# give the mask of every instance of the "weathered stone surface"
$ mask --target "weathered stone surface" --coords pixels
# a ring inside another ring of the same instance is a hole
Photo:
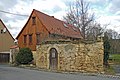
[[[19,51],[19,47],[14,48],[10,49],[10,64],[15,64],[16,63],[15,59],[17,54]]]
[[[51,48],[55,48],[57,50],[58,54],[58,69],[56,70],[65,71],[81,71],[98,72],[102,72],[103,70],[103,42],[98,42],[89,44],[79,43],[76,44],[69,42],[65,43],[61,43],[57,44],[56,43],[52,44],[42,44],[37,46],[36,59],[36,63],[37,67],[47,69],[49,69],[50,64],[49,59],[50,54],[49,56],[49,52]]]

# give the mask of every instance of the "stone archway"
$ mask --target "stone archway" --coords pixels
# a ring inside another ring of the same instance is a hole
[[[51,48],[49,52],[50,53],[49,58],[49,68],[52,70],[56,70],[58,65],[58,53],[56,49],[55,48]]]

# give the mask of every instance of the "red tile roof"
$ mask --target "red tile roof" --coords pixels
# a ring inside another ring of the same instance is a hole
[[[67,23],[66,23],[63,21],[57,19],[52,16],[50,16],[41,12],[34,9],[33,12],[34,10],[37,15],[39,19],[50,33],[52,34],[56,34],[70,37],[75,38],[82,38],[81,34],[79,29]]]
[[[69,37],[76,38],[83,38],[81,35],[80,30],[74,26],[71,25],[65,22],[55,18],[52,16],[50,16],[41,12],[37,10],[33,9],[33,10],[29,18],[30,20],[30,18],[34,12],[36,14],[36,18],[37,16],[38,18],[42,23],[50,34],[56,34]],[[18,35],[16,39],[18,39],[18,38],[25,27],[26,26],[24,26],[20,33]],[[28,21],[30,21],[28,20],[26,24],[24,25],[27,25]]]
[[[10,47],[10,49],[14,49],[19,47],[16,45],[14,45]]]

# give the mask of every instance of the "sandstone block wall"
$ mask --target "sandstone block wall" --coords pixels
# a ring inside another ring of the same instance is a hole
[[[37,64],[36,63],[37,56],[36,51],[32,51],[33,55],[33,64]]]
[[[89,43],[81,43],[83,42],[75,43],[68,42],[64,43],[63,42],[59,43],[48,43],[42,44],[37,46],[36,59],[36,63],[37,67],[47,69],[49,69],[49,52],[51,48],[55,48],[57,50],[58,54],[58,65],[57,70],[60,71],[74,71],[91,72],[102,72],[103,70],[103,42]]]

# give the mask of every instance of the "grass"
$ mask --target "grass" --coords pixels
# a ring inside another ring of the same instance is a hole
[[[113,67],[112,66],[108,66],[110,67],[104,68],[105,74],[114,75],[115,75],[115,71]]]
[[[120,54],[110,54],[109,57],[109,62],[108,60],[109,64],[109,67],[105,68],[104,69],[105,73],[108,74],[114,75],[115,73],[115,69],[112,67],[115,65],[120,65]]]
[[[120,54],[110,54],[109,56],[109,60],[113,62],[114,63],[120,64]]]
[[[109,58],[110,56],[110,60],[111,59],[120,61],[120,54],[110,54]]]
[[[109,57],[109,61],[108,59],[109,65],[111,67],[105,68],[103,69],[105,69],[105,73],[108,74],[112,74],[112,75],[116,74],[115,70],[116,69],[112,67],[115,65],[120,65],[120,54],[110,54]]]

